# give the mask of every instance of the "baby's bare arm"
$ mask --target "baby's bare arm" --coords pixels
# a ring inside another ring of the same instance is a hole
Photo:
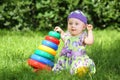
[[[84,43],[88,45],[89,45],[93,44],[94,40],[93,33],[92,32],[93,26],[90,24],[88,24],[87,27],[88,32],[88,36],[86,37],[85,38]]]
[[[65,34],[63,30],[58,26],[57,25],[54,29],[54,31],[56,31],[60,33],[61,34],[61,38],[64,42],[64,34]]]

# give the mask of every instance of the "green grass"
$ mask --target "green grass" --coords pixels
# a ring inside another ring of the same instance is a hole
[[[96,74],[91,77],[89,76],[84,77],[83,79],[79,79],[79,77],[72,75],[70,75],[68,71],[62,71],[61,73],[57,73],[45,71],[40,71],[42,72],[36,73],[32,72],[33,69],[27,64],[27,60],[34,51],[40,45],[42,40],[43,40],[45,35],[47,35],[47,33],[45,32],[34,32],[30,31],[26,32],[18,32],[12,31],[0,30],[0,70],[0,80],[119,80],[120,76],[119,73],[120,75],[120,32],[113,30],[94,31],[95,41],[94,45],[88,46],[86,48],[88,54],[94,61],[95,62],[97,71]],[[59,46],[58,54],[60,52],[63,43],[62,42]],[[58,55],[57,56],[58,58]]]

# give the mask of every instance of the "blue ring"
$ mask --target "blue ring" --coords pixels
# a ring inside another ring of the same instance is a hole
[[[47,40],[43,40],[42,43],[44,45],[54,49],[55,50],[59,49],[58,48],[58,44],[57,46],[56,44],[52,42]]]
[[[35,54],[32,54],[30,58],[37,61],[50,66],[53,67],[54,65],[55,64],[51,61],[43,57],[39,56]]]

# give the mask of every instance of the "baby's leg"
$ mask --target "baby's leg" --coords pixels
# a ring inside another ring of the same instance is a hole
[[[95,69],[95,65],[94,65],[92,60],[90,59],[88,58],[90,57],[77,57],[73,62],[70,70],[71,74],[79,74],[77,75],[82,76],[89,72],[91,73],[91,65],[93,69],[94,67]],[[93,71],[92,70],[92,72],[93,72]],[[94,70],[94,72],[95,72],[95,71]]]
[[[66,61],[64,56],[62,57],[60,57],[57,62],[54,66],[52,70],[53,71],[57,72],[58,71],[63,71],[61,70],[65,69],[65,65]]]
[[[84,66],[83,62],[81,58],[78,58],[74,60],[71,66],[70,70],[71,74],[75,74],[79,72],[84,73],[82,72],[84,68],[86,68],[86,66]]]

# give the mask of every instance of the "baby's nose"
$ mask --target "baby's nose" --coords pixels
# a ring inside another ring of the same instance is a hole
[[[73,25],[71,25],[72,28],[76,28],[75,27],[74,23]]]

